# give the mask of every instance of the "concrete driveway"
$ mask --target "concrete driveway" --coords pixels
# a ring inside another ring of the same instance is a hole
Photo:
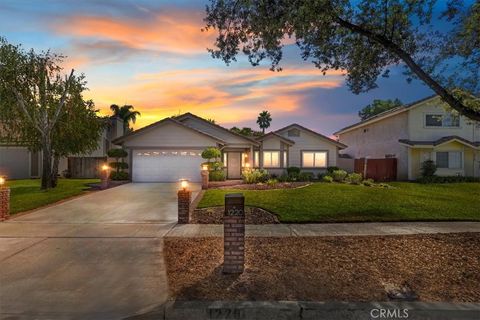
[[[177,213],[177,203],[176,192],[179,184],[130,184],[91,194],[0,223],[0,319],[119,319],[146,312],[163,303],[168,298],[168,287],[162,251],[162,238],[175,224]],[[197,184],[193,185],[194,197],[200,188]]]

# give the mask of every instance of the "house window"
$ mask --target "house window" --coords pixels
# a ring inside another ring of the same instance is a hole
[[[257,167],[258,169],[259,165],[259,151],[254,151],[254,167]]]
[[[290,137],[299,137],[300,135],[300,130],[296,129],[292,129],[288,131],[287,134]]]
[[[279,160],[280,156],[280,152],[278,151],[264,151],[263,154],[263,163],[264,167],[279,167],[280,165]]]
[[[287,151],[284,151],[283,154],[283,167],[288,167],[287,155]]]
[[[248,160],[248,155],[245,153],[241,153],[241,166],[244,167]]]
[[[436,155],[436,164],[438,168],[458,169],[462,168],[462,153],[460,152],[437,152]]]
[[[227,152],[223,153],[223,163],[224,167],[227,167],[227,153],[225,153]]]
[[[459,127],[459,116],[451,113],[446,113],[448,114],[426,114],[425,117],[425,126],[428,127]]]
[[[307,168],[323,168],[327,166],[327,152],[325,151],[303,151],[302,154],[302,167]]]

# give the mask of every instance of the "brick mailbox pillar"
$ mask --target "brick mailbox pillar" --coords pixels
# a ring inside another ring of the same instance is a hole
[[[245,257],[245,221],[244,198],[243,194],[226,194],[225,199],[224,228],[224,256],[223,273],[233,274],[234,273],[241,273],[244,271]]]
[[[101,184],[100,186],[101,190],[104,190],[108,188],[109,184],[109,169],[105,167],[103,169],[102,167],[101,180]]]
[[[207,170],[203,170],[201,171],[202,185],[202,189],[204,190],[208,189],[209,181],[209,173],[208,168]]]
[[[0,186],[0,221],[4,221],[8,219],[10,214],[10,188],[4,186]]]
[[[178,191],[178,223],[181,224],[188,224],[189,222],[190,214],[191,192],[190,190],[186,189],[182,189]]]

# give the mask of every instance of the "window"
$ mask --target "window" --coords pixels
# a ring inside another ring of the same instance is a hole
[[[428,127],[459,127],[459,116],[451,113],[446,113],[448,114],[426,114],[425,119],[425,126]]]
[[[247,153],[241,153],[241,166],[244,167],[245,167],[245,166],[248,161],[248,157]]]
[[[287,151],[284,151],[283,154],[283,167],[288,167],[287,155]]]
[[[227,153],[225,153],[227,152],[223,153],[223,163],[224,167],[227,167]]]
[[[263,154],[263,163],[264,167],[278,167],[281,165],[279,164],[280,152],[278,151],[264,151]]]
[[[317,151],[319,152],[311,151],[303,151],[302,154],[302,167],[307,168],[323,168],[327,166],[327,152],[325,151]]]
[[[288,131],[287,134],[290,137],[299,137],[300,135],[300,130],[296,129],[292,129]]]
[[[438,168],[458,169],[462,168],[462,153],[460,152],[437,152],[436,155],[436,164]]]
[[[258,169],[259,165],[259,151],[254,151],[254,167],[257,167]]]

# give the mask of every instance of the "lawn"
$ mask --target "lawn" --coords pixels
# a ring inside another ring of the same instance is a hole
[[[223,206],[225,193],[240,192],[244,194],[247,206],[256,206],[277,214],[281,222],[326,222],[361,221],[395,221],[418,220],[480,220],[480,183],[430,184],[422,184],[403,182],[395,182],[390,184],[395,188],[382,188],[343,184],[329,183],[315,183],[307,187],[295,189],[263,190],[255,190],[213,189],[207,190],[198,207]]]
[[[53,203],[63,199],[84,193],[86,189],[88,189],[87,183],[94,183],[100,181],[97,179],[60,179],[57,187],[48,191],[44,191],[40,190],[40,179],[27,179],[25,180],[13,180],[8,183],[11,189],[11,214],[12,214],[33,209]]]

